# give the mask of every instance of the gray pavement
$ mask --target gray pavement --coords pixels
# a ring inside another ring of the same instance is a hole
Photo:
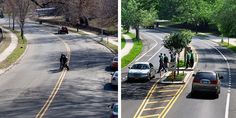
[[[68,71],[62,84],[54,100],[46,113],[46,117],[55,117],[59,118],[72,117],[92,117],[96,116],[101,118],[108,117],[110,112],[107,106],[114,102],[117,102],[117,90],[110,85],[110,73],[113,72],[109,69],[110,61],[114,55],[105,47],[97,43],[89,37],[82,36],[72,33],[68,35],[59,35],[55,34],[57,31],[57,27],[46,26],[31,22],[25,24],[25,36],[28,41],[28,50],[20,62],[7,72],[0,76],[0,117],[23,118],[30,118],[35,117],[46,101],[60,76],[61,72],[58,71],[59,67],[59,58],[61,53],[66,53],[66,49],[63,43],[57,38],[63,38],[64,40],[69,46],[71,50],[71,54],[70,71]],[[8,24],[4,19],[0,19],[0,23],[6,25]]]
[[[146,82],[126,82],[122,83],[121,93],[122,99],[121,106],[122,104],[122,118],[133,118],[133,117],[141,104],[143,100],[154,83],[161,77],[157,73],[156,78],[155,78],[150,81]],[[164,48],[163,47],[162,42],[163,38],[167,35],[159,32],[155,30],[150,30],[142,29],[144,30],[140,30],[140,33],[143,44],[144,45],[143,50],[141,53],[132,63],[122,70],[122,77],[126,76],[128,71],[127,67],[132,65],[134,63],[138,61],[146,61],[151,62],[154,66],[155,69],[157,69],[159,65],[159,57],[158,57],[160,53],[164,53],[168,54],[168,50]]]

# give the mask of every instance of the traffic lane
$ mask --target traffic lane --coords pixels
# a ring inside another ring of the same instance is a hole
[[[79,36],[73,33],[66,35],[57,35],[60,37],[70,46],[71,50],[71,60],[69,65],[70,69],[65,77],[66,78],[63,83],[59,91],[50,107],[45,116],[46,117],[59,117],[63,118],[68,117],[109,117],[110,110],[107,106],[113,103],[118,101],[118,94],[117,89],[110,84],[111,75],[111,71],[106,71],[106,67],[111,64],[111,60],[115,55],[110,52],[107,48],[99,44],[90,38],[86,36]]]
[[[226,96],[227,92],[227,88],[223,86],[221,88],[221,92],[219,96],[219,98],[212,97],[212,95],[206,94],[200,94],[196,96],[191,96],[191,89],[192,79],[191,79],[187,86],[173,106],[167,114],[167,118],[174,118],[172,117],[179,118],[189,118],[190,115],[193,118],[198,118],[207,117],[212,118],[212,117],[216,118],[220,118],[224,117],[225,113]],[[228,76],[228,70],[224,67],[228,67],[225,61],[221,55],[213,48],[206,44],[207,42],[201,40],[195,39],[192,41],[192,45],[196,48],[197,54],[198,52],[199,61],[196,67],[197,69],[195,70],[210,70],[218,72],[226,78],[222,82],[222,86],[223,85],[227,83],[227,78],[226,80],[227,74]]]
[[[232,51],[224,47],[222,47],[217,44],[213,42],[209,41],[210,44],[217,47],[220,51],[224,54],[228,61],[230,66],[231,78],[231,87],[230,98],[229,113],[229,118],[233,118],[236,117],[236,103],[235,105],[236,101],[236,54]],[[228,84],[227,82],[228,82],[228,78],[224,79],[226,80],[225,86],[229,85]],[[227,69],[227,67],[224,68]]]
[[[153,79],[147,82],[143,81],[142,83],[138,82],[126,83],[128,82],[122,83],[121,93],[122,99],[122,117],[126,117],[129,118],[133,117],[140,106],[143,100],[154,83],[156,83],[157,79]],[[161,39],[162,38],[163,38],[165,34],[164,35],[160,35],[160,33],[152,33],[154,32],[148,33],[142,33],[142,32],[140,33],[145,39],[150,40],[155,40],[158,42],[159,42],[157,47],[153,48],[149,53],[146,54],[148,55],[147,58],[145,54],[142,59],[141,57],[139,61],[148,61],[153,63],[156,69],[157,69],[159,65],[158,61],[159,55],[161,53],[157,53],[157,52],[160,48],[162,46],[161,41],[162,43]],[[127,75],[127,71],[129,70],[122,70],[122,77],[124,77]],[[163,52],[167,53],[168,51],[164,48],[163,48],[158,52]],[[159,74],[155,77],[158,78]],[[161,37],[161,38],[157,38],[157,36],[160,37]],[[148,47],[151,48],[153,47]]]
[[[55,84],[60,75],[61,74],[53,70],[58,70],[59,66],[58,60],[61,52],[66,52],[63,44],[57,40],[55,40],[56,38],[54,35],[40,31],[33,25],[31,29],[31,24],[26,24],[27,28],[25,30],[25,36],[28,41],[28,49],[26,53],[19,63],[0,77],[0,93],[1,91],[0,99],[1,103],[0,104],[0,109],[1,117],[34,117],[41,107],[49,95],[52,88]],[[16,26],[16,30],[20,27]]]
[[[154,67],[154,68],[158,69],[159,65],[159,57],[160,53],[165,53],[169,58],[169,52],[165,47],[164,49],[162,39],[163,41],[164,37],[168,35],[167,33],[159,32],[156,30],[151,30],[143,29],[141,30],[140,31],[140,35],[143,39],[143,45],[144,45],[142,53],[135,59],[134,60],[129,66],[123,69],[122,70],[122,78],[126,77],[128,70],[129,70],[128,67],[132,66],[133,63],[138,62],[148,62],[146,61],[153,63]]]

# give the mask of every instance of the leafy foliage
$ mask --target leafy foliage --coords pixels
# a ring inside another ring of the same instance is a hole
[[[216,16],[216,21],[218,28],[223,35],[226,36],[230,37],[231,36],[236,36],[236,20],[235,18],[236,14],[235,10],[236,12],[236,1],[234,0],[225,0],[222,6],[218,11],[218,14]]]
[[[192,31],[186,30],[179,32],[172,33],[168,36],[164,38],[166,39],[162,42],[164,42],[164,47],[165,47],[170,50],[176,53],[180,53],[182,50],[184,48],[190,43],[193,36],[194,35],[190,32]]]

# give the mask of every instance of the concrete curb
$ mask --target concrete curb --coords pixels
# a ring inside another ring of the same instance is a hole
[[[0,70],[0,76],[8,71],[20,62],[22,58],[25,56],[28,49],[28,41],[27,42],[25,51],[23,53],[14,63],[12,63],[9,67],[6,68],[1,70]],[[15,34],[15,33],[14,33]],[[19,40],[19,39],[18,40]],[[26,39],[27,40],[27,39]]]

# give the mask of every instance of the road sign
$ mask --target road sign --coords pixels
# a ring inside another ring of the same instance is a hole
[[[176,69],[176,62],[169,62],[169,66],[168,70],[171,71],[175,71]]]

